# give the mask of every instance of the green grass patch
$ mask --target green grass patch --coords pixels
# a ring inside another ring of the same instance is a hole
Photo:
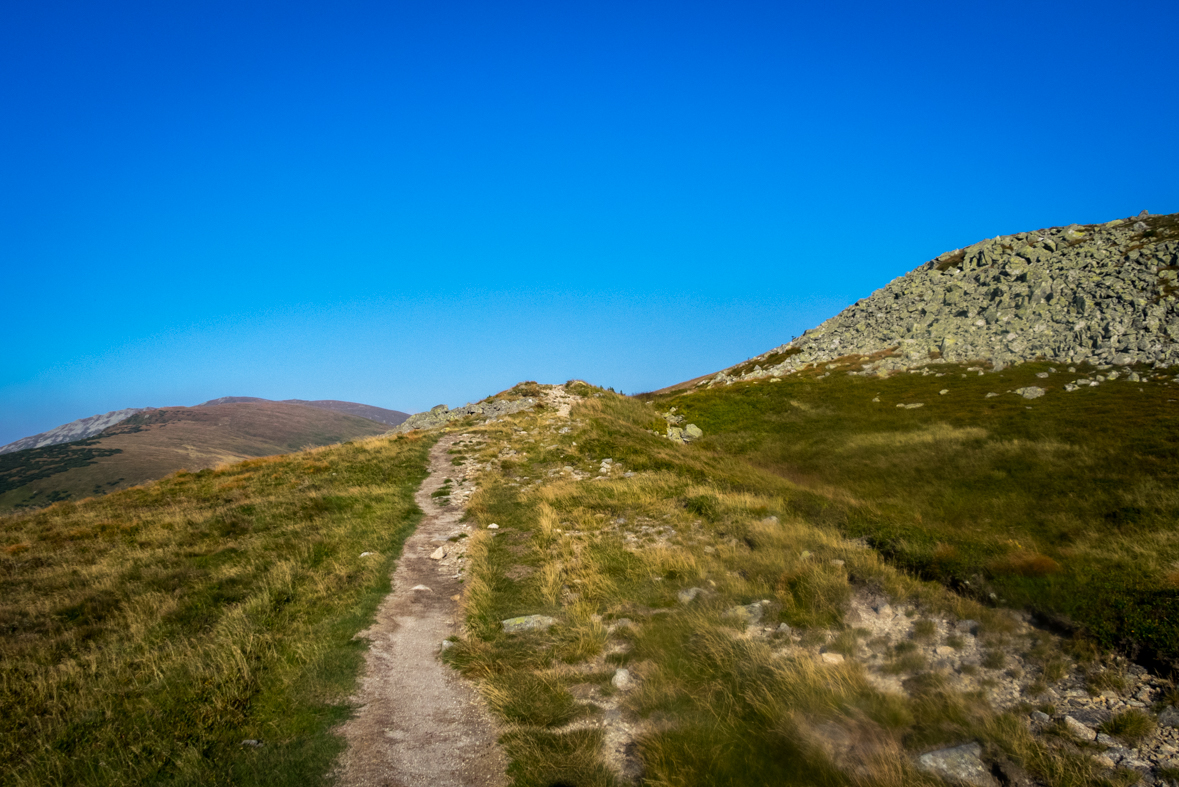
[[[78,504],[66,503],[0,521],[0,629],[0,758],[6,765],[0,780],[6,785],[81,784],[321,784],[343,742],[330,731],[351,712],[347,704],[365,647],[352,636],[365,627],[389,586],[389,569],[420,515],[412,494],[423,478],[430,439],[404,438],[367,440],[280,457],[250,460],[218,470],[177,473],[160,481]],[[260,747],[242,746],[246,739],[263,741]]]
[[[1135,745],[1155,731],[1156,722],[1149,714],[1137,709],[1130,709],[1114,715],[1099,727],[1100,731],[1120,739],[1131,746]]]
[[[653,397],[655,410],[673,407],[706,433],[691,450],[741,459],[812,491],[812,496],[795,495],[789,511],[868,541],[899,566],[984,601],[1029,609],[1056,623],[1074,627],[1104,648],[1116,647],[1165,664],[1179,664],[1179,543],[1172,538],[1179,510],[1179,394],[1172,370],[1159,380],[1153,371],[1139,368],[1143,383],[1126,382],[1129,369],[1119,369],[1119,379],[1065,393],[1064,384],[1110,372],[1082,366],[1070,374],[1065,364],[1030,363],[982,376],[960,365],[934,364],[924,373],[898,373],[886,379],[846,375],[847,365],[822,378],[810,373],[794,374],[773,385],[765,381]],[[1035,384],[1049,391],[1044,397],[1028,401],[1010,391]],[[921,409],[897,408],[897,404],[921,403]]]

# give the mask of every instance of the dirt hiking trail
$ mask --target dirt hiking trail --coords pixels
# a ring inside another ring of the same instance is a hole
[[[501,787],[509,782],[505,774],[507,761],[497,745],[498,730],[472,684],[437,658],[443,640],[461,631],[458,597],[462,590],[458,579],[463,543],[446,540],[471,529],[459,523],[466,500],[473,491],[473,479],[467,477],[472,464],[453,465],[448,450],[457,443],[482,442],[473,435],[444,435],[430,451],[428,476],[414,496],[425,517],[407,541],[394,571],[392,592],[381,603],[372,626],[360,635],[371,642],[358,692],[353,700],[361,710],[338,729],[348,743],[334,774],[338,783],[350,787],[486,786]],[[449,498],[431,496],[444,487],[446,479],[452,480]]]

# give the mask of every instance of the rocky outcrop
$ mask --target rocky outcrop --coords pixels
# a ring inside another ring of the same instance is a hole
[[[683,427],[678,426],[684,422],[683,416],[676,414],[677,407],[672,407],[668,412],[660,414],[667,422],[666,437],[673,442],[683,444],[692,442],[703,437],[703,432],[696,424],[688,424]]]
[[[77,441],[92,437],[138,413],[155,408],[131,408],[110,412],[81,419],[42,433],[25,438],[0,447],[1,454]]]
[[[488,400],[480,403],[468,404],[460,408],[450,409],[444,404],[437,405],[429,411],[412,415],[390,433],[402,433],[420,429],[427,429],[445,425],[451,422],[470,416],[477,416],[487,419],[497,418],[530,409],[536,406],[538,400],[534,397],[525,397],[520,399],[502,400]]]
[[[1179,215],[1143,216],[1096,225],[1057,227],[990,239],[943,254],[894,281],[791,342],[719,374],[702,385],[777,376],[850,356],[863,356],[865,370],[872,371],[914,366],[940,358],[950,362],[987,362],[997,367],[1036,359],[1071,363],[1179,365]]]

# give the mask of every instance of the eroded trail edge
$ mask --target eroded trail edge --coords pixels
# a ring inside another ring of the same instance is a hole
[[[360,635],[371,642],[358,692],[353,700],[361,710],[339,729],[348,743],[335,775],[341,785],[372,787],[415,787],[419,785],[506,785],[506,759],[497,745],[497,728],[473,686],[437,658],[443,640],[461,630],[459,603],[462,544],[471,528],[460,523],[465,501],[473,490],[473,464],[452,465],[450,449],[456,445],[470,446],[481,440],[474,435],[444,435],[430,451],[429,475],[414,497],[425,516],[413,535],[407,540],[393,576],[393,589],[378,609],[374,623]]]

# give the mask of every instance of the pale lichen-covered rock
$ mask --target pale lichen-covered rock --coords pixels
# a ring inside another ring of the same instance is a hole
[[[542,615],[531,615],[507,619],[501,622],[504,631],[508,633],[515,633],[547,629],[556,623],[555,619],[551,617]]]
[[[998,787],[998,783],[981,758],[981,746],[976,742],[927,753],[919,757],[917,763],[920,769],[941,777],[952,783],[966,787]]]
[[[1071,716],[1065,716],[1062,721],[1069,733],[1081,740],[1090,741],[1095,740],[1097,736],[1096,731]]]
[[[1035,386],[1029,386],[1018,389],[1014,389],[1014,393],[1021,396],[1026,399],[1033,399],[1041,397],[1046,393],[1045,389]]]
[[[763,616],[765,606],[768,605],[768,601],[760,601],[745,605],[735,606],[730,608],[724,613],[724,617],[737,620],[744,623],[753,624],[760,622]]]

